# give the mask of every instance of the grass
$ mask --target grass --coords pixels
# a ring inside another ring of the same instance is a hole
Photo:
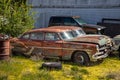
[[[33,61],[27,58],[15,56],[16,57],[12,57],[9,61],[0,61],[0,80],[119,80],[120,78],[120,60],[116,57],[109,57],[103,60],[104,61],[98,64],[98,61],[97,63],[93,63],[93,65],[87,67],[85,66],[79,66],[74,64],[70,62],[63,62],[62,65],[62,70],[53,70],[55,69],[50,70],[44,69],[40,69],[41,66],[44,61],[41,60],[37,61]]]

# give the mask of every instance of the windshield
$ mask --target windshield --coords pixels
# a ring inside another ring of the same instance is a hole
[[[74,18],[80,25],[87,24],[85,21],[80,18]]]
[[[61,32],[60,35],[62,38],[63,39],[72,39],[76,37],[73,33],[72,31],[68,31],[66,32]]]
[[[73,33],[76,37],[79,36],[87,34],[82,30],[74,30]]]
[[[61,32],[60,35],[62,38],[63,39],[72,39],[79,36],[84,35],[85,35],[85,32],[83,30],[79,29],[78,30],[74,30],[65,32]]]

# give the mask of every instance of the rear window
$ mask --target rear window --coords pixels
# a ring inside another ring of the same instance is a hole
[[[64,26],[64,25],[67,26],[78,26],[78,24],[73,18],[69,17],[51,17],[50,19],[49,26],[61,26],[59,25]]]
[[[55,17],[52,17],[54,18],[51,18],[51,22],[54,23],[62,23],[62,18],[57,17],[59,18]]]
[[[69,18],[63,18],[64,25],[66,25],[70,26],[68,25],[72,26],[76,26],[77,25],[76,21],[73,20],[75,19]]]
[[[49,26],[58,26],[64,24],[62,22],[62,18],[56,17],[51,17],[50,19]]]

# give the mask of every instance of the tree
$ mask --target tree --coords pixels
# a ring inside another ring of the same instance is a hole
[[[14,37],[19,35],[24,32],[33,28],[34,27],[33,24],[34,26],[34,21],[32,17],[32,14],[30,12],[30,7],[25,5],[25,3],[20,0],[22,2],[16,2],[19,0],[0,0],[0,33],[1,33],[13,36]]]

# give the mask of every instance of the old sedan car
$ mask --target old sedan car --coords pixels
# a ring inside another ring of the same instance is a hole
[[[108,39],[107,37],[100,35],[93,35],[95,36],[86,35],[82,29],[78,27],[68,27],[64,26],[64,28],[59,27],[55,28],[44,28],[31,30],[27,32],[26,32],[21,36],[17,39],[12,40],[12,46],[14,46],[15,47],[11,50],[15,53],[19,54],[23,53],[25,55],[30,55],[28,56],[36,55],[37,57],[42,55],[42,56],[51,58],[56,57],[58,57],[62,59],[63,60],[73,60],[75,63],[83,65],[88,65],[90,61],[95,61],[99,59],[103,59],[103,58],[107,57],[110,51],[110,49],[112,46],[112,45]],[[81,38],[80,36],[81,34]]]

